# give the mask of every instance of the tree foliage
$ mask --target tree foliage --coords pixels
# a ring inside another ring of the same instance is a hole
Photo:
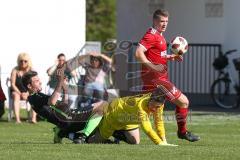
[[[116,38],[116,0],[86,0],[86,16],[86,37],[87,41],[98,41],[105,42],[108,40],[106,39],[111,39]]]

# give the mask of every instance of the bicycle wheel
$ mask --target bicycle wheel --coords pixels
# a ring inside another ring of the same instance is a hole
[[[217,79],[213,84],[211,87],[211,96],[216,105],[222,108],[228,109],[233,108],[237,106],[238,96],[236,91],[232,83],[229,79],[224,78],[222,79]]]

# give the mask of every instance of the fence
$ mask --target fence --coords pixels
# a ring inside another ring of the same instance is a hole
[[[168,62],[169,72],[169,77],[172,82],[183,92],[188,96],[190,100],[192,105],[214,105],[210,97],[210,89],[211,85],[218,75],[218,71],[214,70],[212,64],[215,58],[218,57],[221,52],[222,48],[220,44],[189,44],[189,48],[188,52],[184,55],[184,59],[182,63],[176,62]],[[128,63],[127,71],[126,75],[128,92],[134,92],[138,91],[141,87],[140,70],[140,64],[136,60],[134,55],[136,48],[137,43],[133,43],[132,47],[128,51],[127,61]]]
[[[209,94],[211,85],[218,75],[218,72],[213,68],[212,64],[214,60],[219,54],[221,50],[221,45],[217,44],[190,44],[189,47],[188,53],[185,54],[183,63],[174,62],[169,64],[170,75],[170,79],[179,87],[183,92],[188,93]]]

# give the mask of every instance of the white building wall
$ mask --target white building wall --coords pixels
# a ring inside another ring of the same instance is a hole
[[[240,16],[239,18],[240,12],[239,8],[240,4],[240,1],[238,0],[225,0],[224,7],[224,18],[226,27],[224,31],[224,37],[225,37],[223,45],[226,50],[228,49],[232,49],[237,48],[240,52],[240,30],[239,32],[240,26]]]
[[[210,18],[205,17],[205,2],[206,0],[167,0],[165,4],[165,8],[170,12],[169,25],[167,31],[165,34],[168,40],[175,36],[179,34],[184,36],[188,41],[190,43],[221,43],[221,45],[224,41],[224,17],[208,17]]]
[[[0,62],[2,69],[2,86],[7,94],[5,85],[6,77],[9,77],[12,69],[16,65],[17,57],[20,52],[25,52],[29,53],[32,59],[34,69],[38,71],[43,80],[43,84],[46,84],[48,77],[46,73],[47,68],[54,64],[56,57],[59,53],[65,53],[68,59],[76,55],[78,51],[85,42],[85,27],[86,13],[85,0],[20,0],[5,0],[0,2],[0,17],[1,21],[0,38]]]
[[[231,74],[236,82],[238,83],[239,82],[238,73],[235,69],[235,68],[232,62],[232,59],[240,57],[240,30],[239,32],[240,26],[240,17],[238,16],[240,13],[239,9],[240,3],[240,1],[238,0],[225,0],[225,15],[224,13],[225,18],[225,22],[226,28],[224,32],[225,39],[224,40],[223,47],[225,50],[234,49],[238,49],[238,52],[229,56],[230,60]]]
[[[117,0],[117,39],[118,41],[123,40],[129,40],[136,41],[141,38],[148,27],[151,26],[151,17],[148,13],[148,9],[147,11],[146,8],[148,1],[144,0]]]
[[[165,7],[170,13],[169,25],[167,30],[165,36],[168,41],[174,36],[179,34],[184,36],[191,43],[223,43],[225,34],[225,17],[211,18],[205,18],[205,0],[165,0]],[[117,40],[127,40],[138,41],[143,35],[148,27],[152,26],[152,14],[149,13],[149,5],[148,7],[149,0],[117,0]],[[230,2],[224,2],[226,3],[230,3],[235,0],[230,0]]]
[[[164,8],[169,11],[170,15],[168,29],[164,34],[167,41],[170,41],[172,37],[178,35],[182,35],[187,39],[189,43],[217,43],[222,44],[224,51],[231,49],[238,49],[239,52],[230,58],[239,56],[240,51],[240,34],[239,30],[240,26],[239,10],[240,2],[239,0],[175,0],[155,0],[155,2],[164,2]],[[125,40],[130,40],[134,42],[139,41],[146,31],[148,27],[152,26],[152,13],[149,12],[149,2],[152,0],[117,0],[117,38],[118,42]],[[222,16],[216,17],[206,17],[205,10],[206,2],[220,2],[223,1],[223,12]],[[237,81],[237,74],[233,67],[230,63],[234,76]],[[127,83],[123,82],[121,87],[128,88]]]

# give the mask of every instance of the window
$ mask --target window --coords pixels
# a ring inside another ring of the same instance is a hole
[[[223,17],[223,0],[206,0],[205,5],[205,17]]]
[[[149,8],[149,14],[151,14],[152,15],[155,10],[159,9],[163,9],[164,7],[164,1],[166,0],[149,0],[148,4]]]

